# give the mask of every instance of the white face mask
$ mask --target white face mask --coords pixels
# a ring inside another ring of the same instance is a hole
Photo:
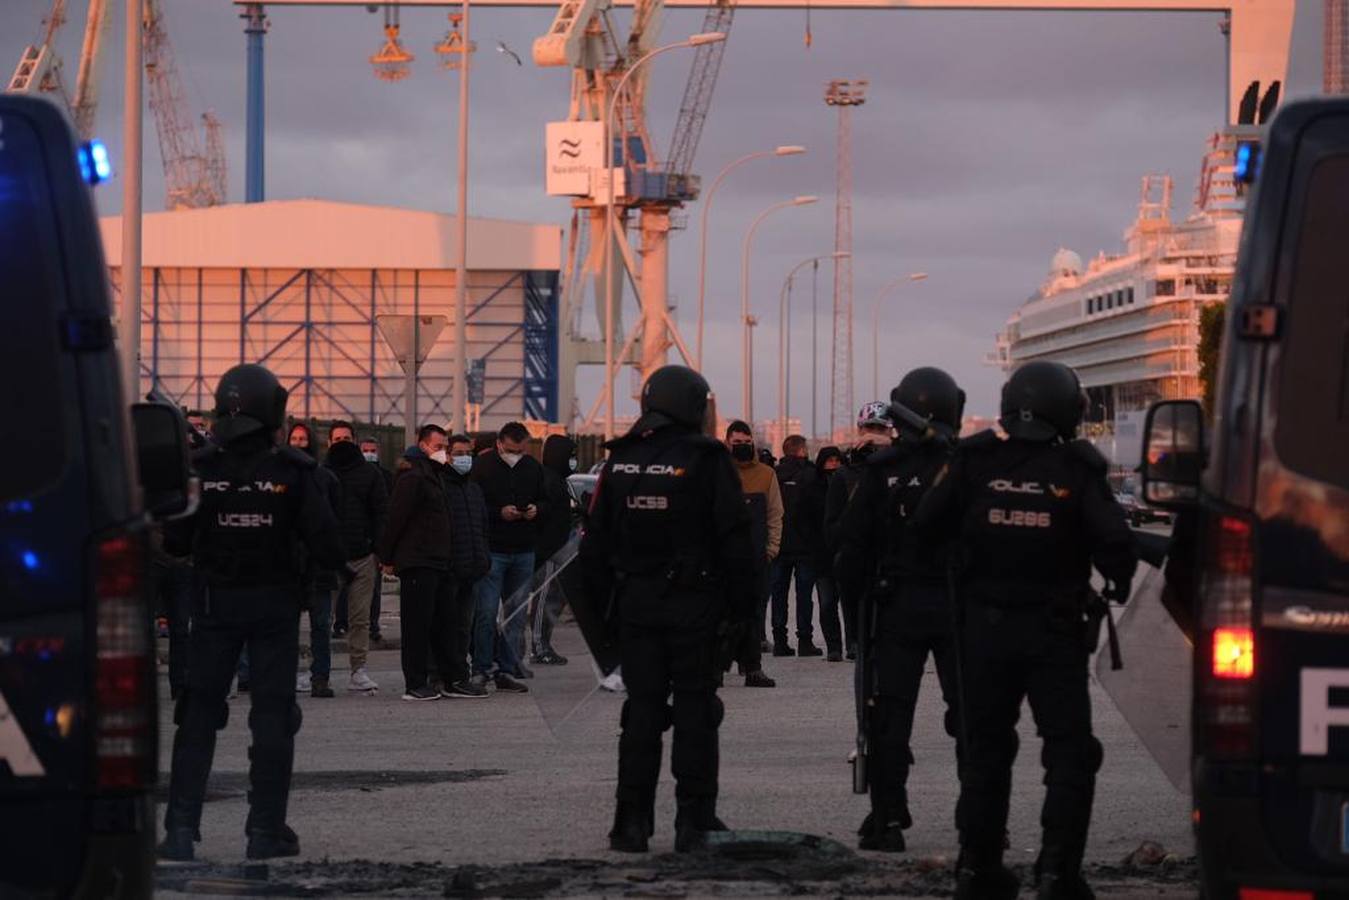
[[[521,453],[513,453],[501,452],[500,456],[503,462],[509,467],[513,468],[519,463],[523,456]]]
[[[568,459],[569,470],[575,472],[578,467],[578,460],[574,457]]]
[[[363,456],[366,461],[372,463],[378,463],[379,459],[378,453],[373,451],[363,453]]]
[[[461,475],[468,475],[473,466],[473,457],[470,455],[459,455],[451,458],[450,463],[454,470]]]
[[[435,462],[442,465],[446,464],[448,459],[446,450],[442,449],[429,455],[429,458]]]

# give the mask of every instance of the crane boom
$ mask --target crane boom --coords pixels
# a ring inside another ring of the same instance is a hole
[[[218,122],[207,119],[207,151],[203,150],[202,138],[187,113],[175,57],[163,18],[160,0],[146,0],[143,26],[145,67],[151,107],[155,115],[156,129],[164,168],[168,209],[198,208],[217,205],[224,201],[223,177],[224,167],[223,148],[218,136]]]
[[[671,189],[692,195],[696,194],[696,190],[689,190],[688,184],[701,134],[708,112],[726,45],[725,41],[697,46],[673,135],[666,168],[672,180]],[[736,8],[736,0],[711,0],[704,19],[703,33],[717,32],[729,35]]]
[[[65,0],[53,0],[51,11],[44,20],[45,30],[39,42],[26,46],[5,91],[11,93],[57,93],[65,106],[69,107],[70,102],[62,81],[62,64],[55,47],[55,39],[65,21]]]
[[[98,61],[108,22],[107,0],[90,0],[85,25],[85,30],[74,98],[71,107],[77,132],[85,141],[93,136],[94,122],[98,99]]]

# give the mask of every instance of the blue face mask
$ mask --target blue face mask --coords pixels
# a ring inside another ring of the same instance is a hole
[[[473,457],[469,455],[459,455],[451,458],[450,463],[454,471],[462,475],[467,475],[471,471],[473,464]]]

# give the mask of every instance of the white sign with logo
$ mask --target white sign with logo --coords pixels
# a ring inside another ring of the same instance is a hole
[[[603,166],[603,123],[596,121],[549,122],[546,126],[546,191],[551,196],[583,196],[590,193],[592,172]]]

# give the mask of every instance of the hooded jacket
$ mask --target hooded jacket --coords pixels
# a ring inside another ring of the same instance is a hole
[[[382,474],[378,466],[365,460],[356,443],[343,441],[332,445],[329,449],[324,467],[335,475],[341,487],[335,511],[348,560],[361,559],[371,554],[387,521],[388,513],[388,495]]]
[[[386,526],[380,537],[376,552],[381,562],[393,565],[398,573],[413,568],[429,568],[447,571],[450,566],[451,530],[448,499],[443,480],[443,466],[430,459],[417,445],[408,448],[399,462]]]
[[[825,463],[831,459],[842,460],[842,453],[835,447],[829,446],[821,449],[817,454],[812,471],[804,474],[799,492],[796,521],[800,538],[808,550],[809,558],[816,568],[819,578],[832,575],[833,555],[825,538],[825,519],[826,503],[831,483],[838,474],[824,471]]]
[[[541,523],[552,513],[544,489],[543,468],[534,457],[526,453],[514,467],[507,466],[495,448],[476,458],[470,477],[481,487],[488,508],[489,522],[489,543],[492,553],[534,553]],[[502,518],[502,508],[512,505],[522,511],[531,504],[537,507],[537,516],[532,520],[519,519],[509,522]]]
[[[570,462],[575,453],[576,444],[570,437],[563,435],[550,435],[544,443],[542,464],[544,481],[544,491],[547,501],[547,514],[541,514],[538,523],[538,535],[535,547],[535,566],[540,566],[566,545],[572,529],[572,510],[566,480],[571,473]]]

